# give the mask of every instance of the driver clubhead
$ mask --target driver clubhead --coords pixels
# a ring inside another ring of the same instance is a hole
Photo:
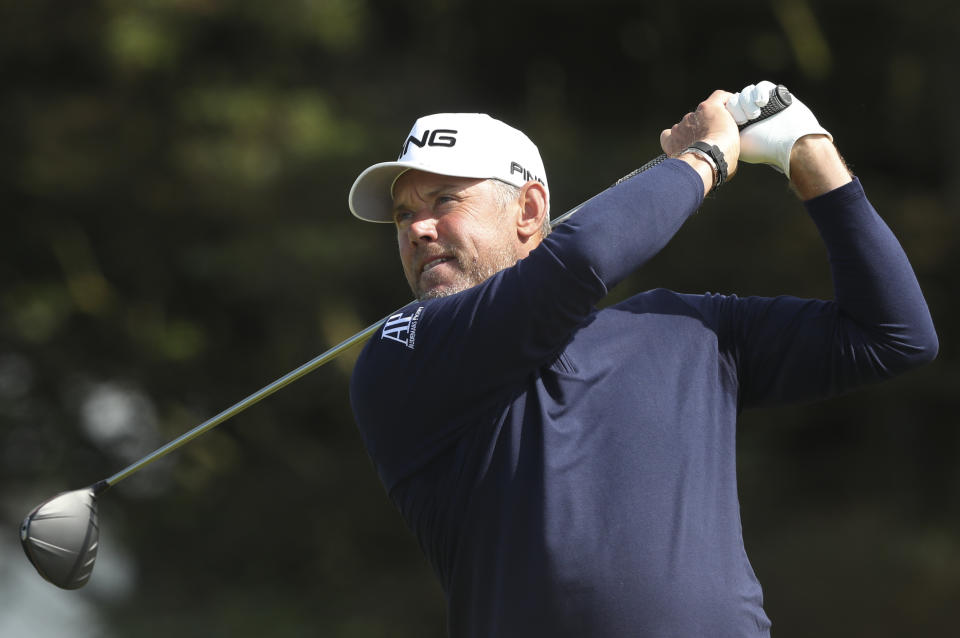
[[[94,492],[92,487],[59,494],[40,504],[22,522],[20,532],[22,546],[28,558],[43,578],[63,589],[77,589],[86,584],[90,578],[97,554],[99,533],[97,510]]]

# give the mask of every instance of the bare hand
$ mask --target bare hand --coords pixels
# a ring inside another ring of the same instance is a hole
[[[669,129],[663,130],[660,136],[661,147],[669,157],[676,157],[693,142],[702,141],[718,146],[723,153],[728,167],[728,176],[732,176],[736,170],[740,149],[739,131],[736,122],[725,107],[727,100],[733,95],[729,92],[717,90],[697,106],[696,110],[685,115],[682,120]]]

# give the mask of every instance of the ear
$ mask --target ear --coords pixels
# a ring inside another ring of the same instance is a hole
[[[548,212],[547,195],[545,187],[537,181],[528,181],[521,189],[519,200],[520,208],[518,215],[517,229],[518,237],[523,244],[534,238],[538,244],[540,237],[539,232],[543,225]]]

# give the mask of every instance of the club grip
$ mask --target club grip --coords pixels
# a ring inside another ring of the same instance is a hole
[[[748,126],[768,118],[780,112],[792,104],[792,96],[787,88],[783,85],[777,85],[770,93],[767,105],[762,108],[759,115],[755,118],[737,127],[741,130]],[[662,154],[617,180],[613,185],[617,185],[635,176],[660,164],[668,158],[666,154]]]
[[[739,126],[740,130],[753,124],[775,115],[792,104],[792,96],[787,88],[783,85],[779,85],[771,90],[767,105],[761,109],[759,116]]]

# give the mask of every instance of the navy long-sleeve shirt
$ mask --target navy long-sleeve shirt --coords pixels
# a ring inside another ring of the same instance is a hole
[[[938,341],[923,297],[903,250],[854,182],[805,204],[829,251],[836,301],[680,294],[666,290],[647,291],[599,312],[595,307],[609,289],[656,254],[703,201],[702,181],[686,163],[670,160],[594,198],[526,258],[474,288],[445,298],[413,303],[391,318],[360,354],[351,385],[351,402],[367,449],[386,488],[437,573],[447,597],[449,633],[454,637],[767,637],[770,624],[743,543],[736,486],[735,441],[737,413],[752,406],[831,396],[893,375],[934,357]]]

